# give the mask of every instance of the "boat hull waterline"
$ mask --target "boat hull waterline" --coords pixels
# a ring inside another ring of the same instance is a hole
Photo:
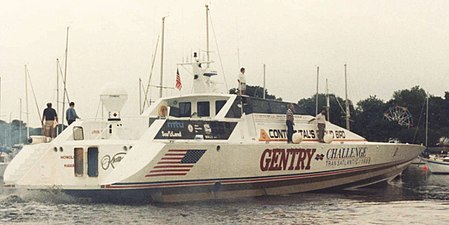
[[[299,144],[275,144],[271,143],[247,144],[206,143],[200,144],[190,142],[176,141],[171,143],[159,143],[160,151],[150,160],[139,158],[137,149],[127,152],[120,162],[106,169],[109,174],[87,186],[86,178],[80,178],[76,183],[72,180],[54,179],[46,175],[42,175],[44,182],[20,179],[9,187],[33,190],[59,190],[73,195],[103,200],[161,202],[179,202],[237,198],[270,195],[282,195],[331,188],[360,186],[384,181],[399,175],[423,149],[422,146],[403,144],[372,143],[336,144],[309,143]],[[59,171],[46,171],[58,177],[73,176],[74,168],[64,163]],[[126,170],[125,166],[133,164],[145,165],[136,170]],[[68,155],[58,157],[63,163],[72,157]],[[109,157],[100,153],[102,159]],[[180,162],[190,156],[187,162]],[[114,155],[123,151],[118,150]]]

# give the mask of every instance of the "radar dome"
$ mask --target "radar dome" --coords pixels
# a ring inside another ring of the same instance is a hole
[[[127,100],[128,96],[127,92],[126,91],[119,83],[112,82],[107,84],[103,87],[100,97],[100,98],[103,104],[103,105],[109,113],[109,118],[120,118],[119,115],[120,112]]]

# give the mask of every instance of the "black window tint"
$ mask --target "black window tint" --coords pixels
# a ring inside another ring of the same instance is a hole
[[[201,117],[206,117],[210,116],[210,104],[207,100],[207,102],[197,102],[197,108],[198,116]]]
[[[191,103],[189,102],[180,102],[179,105],[179,117],[190,117],[192,113],[191,112]]]
[[[241,97],[237,97],[234,101],[232,105],[226,115],[227,118],[240,118],[242,114],[241,113],[241,109],[242,99]]]
[[[226,100],[219,100],[215,102],[215,114],[218,114],[219,112],[225,104],[226,102]]]

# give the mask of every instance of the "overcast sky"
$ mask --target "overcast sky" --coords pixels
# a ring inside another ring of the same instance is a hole
[[[316,87],[316,66],[320,67],[320,92],[325,92],[325,79],[329,79],[329,88],[331,93],[344,97],[344,64],[348,64],[348,78],[349,98],[355,102],[373,95],[385,100],[390,99],[394,91],[419,85],[432,95],[441,96],[449,89],[449,1],[407,0],[338,1],[330,0],[253,0],[199,1],[105,0],[0,0],[0,38],[1,120],[20,118],[20,97],[22,101],[22,119],[26,120],[24,64],[28,67],[40,112],[48,101],[56,107],[56,59],[64,60],[66,28],[70,26],[67,83],[70,100],[76,102],[77,113],[83,118],[94,118],[98,111],[100,90],[104,84],[111,81],[120,82],[128,91],[129,99],[122,113],[123,117],[138,115],[139,77],[147,85],[152,59],[156,57],[151,84],[158,84],[160,73],[160,45],[157,54],[153,56],[157,38],[161,33],[161,18],[166,15],[164,65],[164,85],[174,87],[177,66],[194,51],[205,51],[205,3],[209,4],[212,21],[210,45],[215,68],[221,73],[215,80],[223,84],[226,79],[228,88],[237,87],[237,76],[240,66],[246,67],[247,83],[262,86],[263,64],[267,67],[267,87],[270,93],[289,101],[294,101],[314,95]],[[182,91],[172,90],[164,91],[164,95],[186,94],[191,92],[191,75],[179,66],[183,87]],[[31,126],[39,126],[38,114],[32,93],[29,87],[29,122]],[[152,89],[153,98],[158,96],[158,90]],[[221,85],[221,90],[226,91],[226,85]]]

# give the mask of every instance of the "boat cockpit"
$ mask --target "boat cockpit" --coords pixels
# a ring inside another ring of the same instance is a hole
[[[147,115],[151,117],[167,118],[165,117],[176,118],[214,119],[233,118],[240,118],[244,114],[248,115],[253,113],[268,114],[285,114],[289,103],[276,100],[263,99],[245,96],[229,95],[192,95],[173,98],[162,99],[154,109]],[[297,104],[293,104],[294,109],[293,110],[296,115],[307,114]]]

